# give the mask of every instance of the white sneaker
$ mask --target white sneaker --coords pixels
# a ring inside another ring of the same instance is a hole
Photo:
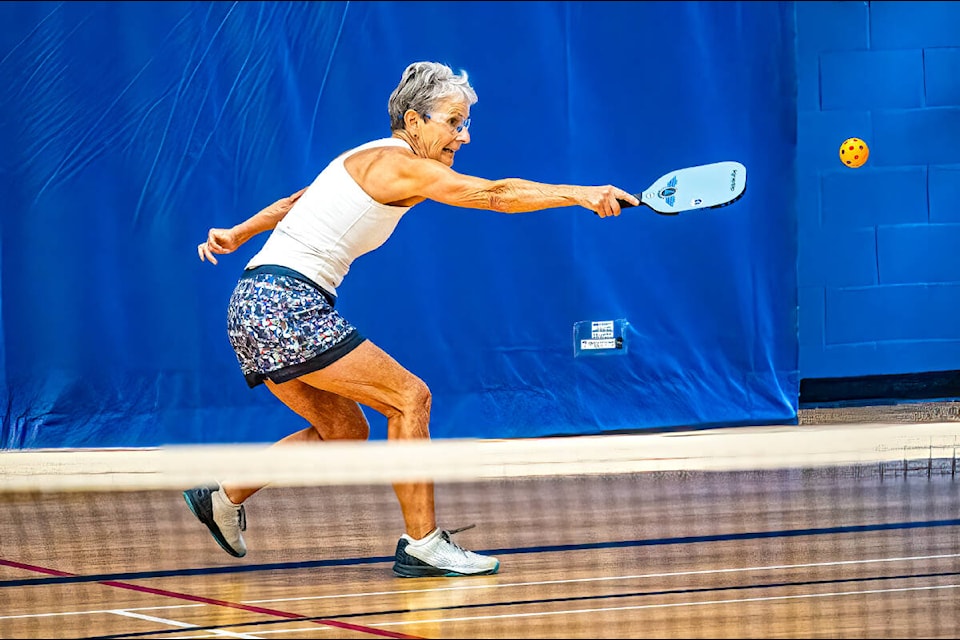
[[[392,571],[399,577],[448,577],[474,575],[488,575],[497,573],[500,563],[496,558],[475,553],[462,548],[450,539],[450,534],[464,529],[446,531],[438,528],[420,540],[415,540],[404,533],[398,542]]]
[[[241,532],[247,529],[244,505],[234,505],[225,495],[221,487],[218,485],[213,487],[203,486],[184,491],[183,495],[191,511],[209,530],[218,544],[232,556],[241,557],[246,555],[247,549]]]

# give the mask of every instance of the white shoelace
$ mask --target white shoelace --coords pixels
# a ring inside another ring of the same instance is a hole
[[[237,516],[238,518],[238,525],[241,531],[246,531],[246,523],[245,510],[244,505],[240,505]]]
[[[451,539],[451,535],[473,528],[477,525],[471,524],[466,526],[454,529],[446,530],[441,530],[441,538],[444,540],[454,548],[466,556],[471,553],[461,547]]]

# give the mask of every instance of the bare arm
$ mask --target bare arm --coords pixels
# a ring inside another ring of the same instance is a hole
[[[210,228],[206,242],[198,244],[198,253],[201,261],[207,260],[214,264],[218,264],[214,254],[224,254],[231,253],[248,240],[261,232],[271,230],[283,219],[306,190],[306,187],[293,194],[276,201],[261,210],[246,220],[229,229]]]
[[[235,237],[239,246],[254,236],[262,232],[274,229],[279,222],[285,217],[306,190],[306,187],[291,195],[280,199],[269,205],[243,222],[235,226],[231,230]]]
[[[596,198],[600,195],[592,191],[597,188],[571,185],[546,184],[518,178],[510,178],[491,180],[459,176],[466,179],[442,180],[429,185],[425,192],[430,199],[457,206],[487,209],[505,213],[519,213],[554,208],[578,205],[594,210],[600,204]],[[472,181],[479,180],[478,184]]]
[[[440,162],[399,153],[377,162],[387,164],[386,171],[370,171],[367,175],[375,178],[376,183],[394,192],[388,201],[401,200],[405,197],[419,196],[454,206],[491,210],[506,213],[517,213],[577,205],[593,211],[602,217],[620,215],[619,198],[640,205],[632,194],[613,186],[584,186],[541,183],[518,178],[491,180],[458,173]]]

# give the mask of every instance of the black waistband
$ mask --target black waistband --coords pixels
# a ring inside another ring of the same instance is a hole
[[[286,276],[299,280],[318,290],[324,296],[331,307],[335,306],[336,300],[335,296],[304,275],[297,271],[290,268],[278,265],[267,264],[247,269],[242,274],[241,279],[248,279],[260,274],[268,274]]]

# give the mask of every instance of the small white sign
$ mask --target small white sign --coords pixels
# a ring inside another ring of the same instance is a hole
[[[599,339],[614,338],[614,321],[595,321],[591,323],[591,337],[594,339]]]
[[[616,340],[611,338],[612,339],[587,339],[581,340],[580,345],[581,350],[612,349],[616,348]]]

